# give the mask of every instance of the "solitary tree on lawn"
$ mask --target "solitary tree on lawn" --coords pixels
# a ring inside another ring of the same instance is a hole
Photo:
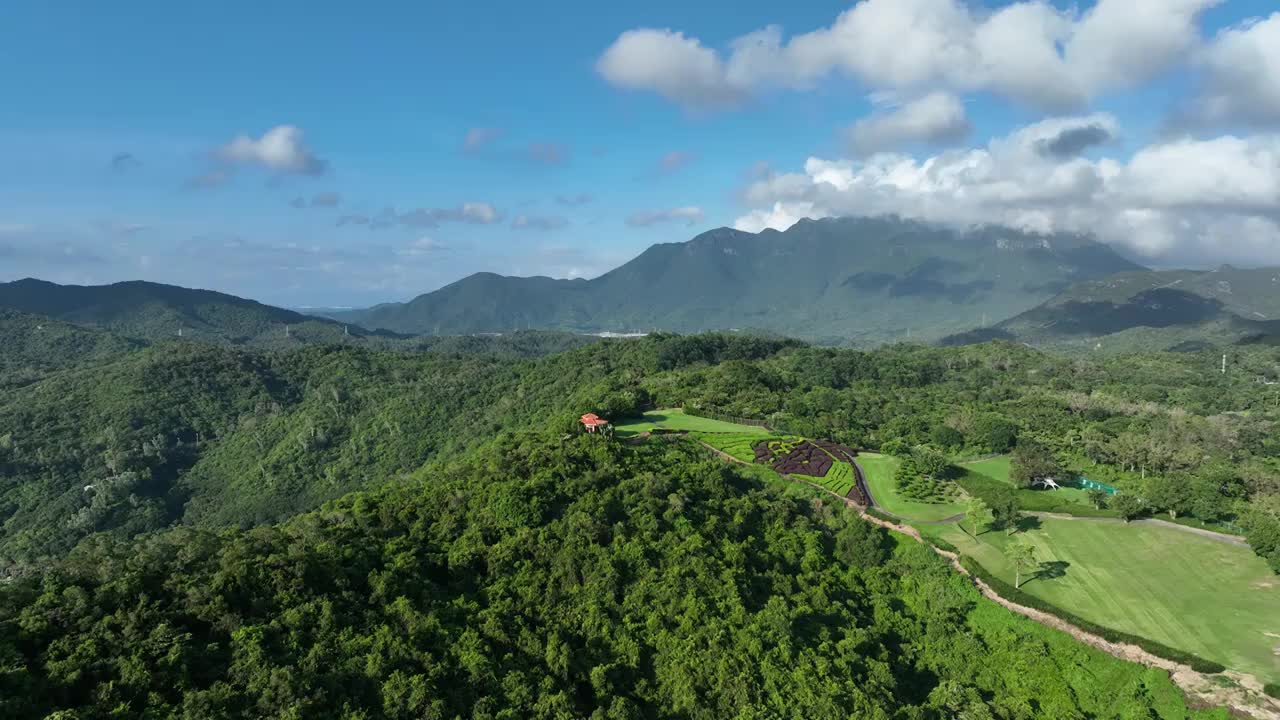
[[[966,513],[966,519],[970,523],[971,535],[977,537],[982,531],[991,518],[991,509],[983,499],[975,496],[970,499]]]
[[[1015,587],[1020,589],[1021,581],[1021,572],[1036,567],[1035,547],[1027,539],[1020,539],[1010,542],[1005,549],[1006,557],[1015,570]]]

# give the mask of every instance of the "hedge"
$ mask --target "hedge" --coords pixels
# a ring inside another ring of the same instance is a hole
[[[992,575],[981,565],[971,557],[965,556],[961,558],[961,565],[975,577],[980,579],[1000,596],[1015,603],[1051,614],[1090,633],[1100,636],[1111,642],[1135,645],[1159,657],[1189,666],[1195,671],[1208,674],[1222,673],[1226,668],[1222,664],[1199,657],[1193,654],[1172,648],[1152,640],[1104,627],[1078,617],[1023,591]]]
[[[866,514],[883,521],[895,524],[900,524],[900,521],[896,518],[889,515],[873,507],[869,507],[865,509]]]
[[[922,534],[922,538],[930,545],[938,549],[958,555],[960,552],[958,548],[949,542],[941,538],[931,536]]]

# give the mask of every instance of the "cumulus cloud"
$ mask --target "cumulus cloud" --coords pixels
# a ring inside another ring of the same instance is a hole
[[[634,213],[626,219],[626,225],[633,227],[646,227],[661,223],[672,222],[682,222],[687,226],[692,226],[703,221],[705,212],[699,207],[687,206],[665,209],[642,211]]]
[[[621,88],[651,91],[691,109],[716,109],[739,104],[752,93],[770,87],[804,89],[833,74],[850,78],[876,89],[915,94],[943,87],[959,92],[986,91],[1054,112],[1079,107],[1103,92],[1138,85],[1168,69],[1197,46],[1199,13],[1221,0],[1100,0],[1089,11],[1060,11],[1040,0],[1016,1],[993,11],[975,8],[962,0],[861,0],[826,27],[785,39],[781,28],[772,25],[732,40],[725,55],[676,30],[644,28],[624,32],[600,56],[596,70],[610,83]]]
[[[476,127],[468,130],[465,136],[463,146],[464,151],[471,153],[476,152],[485,146],[501,137],[504,133],[504,129],[498,128]]]
[[[849,145],[855,154],[862,155],[895,148],[912,143],[933,143],[955,141],[966,137],[971,130],[962,101],[952,93],[934,92],[889,110],[874,114],[855,123],[848,131]]]
[[[690,108],[711,109],[735,105],[745,98],[746,92],[729,81],[725,67],[715,51],[703,46],[700,41],[669,29],[640,28],[622,33],[596,62],[597,72],[609,83],[622,88],[653,91],[668,99]]]
[[[503,220],[503,213],[490,204],[482,202],[466,202],[459,206],[447,208],[418,208],[396,216],[399,224],[411,227],[426,228],[435,227],[442,223],[451,222],[474,224],[494,224]]]
[[[281,125],[270,129],[257,139],[242,134],[217,149],[215,156],[220,160],[230,165],[256,166],[278,174],[321,175],[327,170],[327,162],[319,158],[305,145],[303,132],[295,126]]]
[[[1105,144],[1115,139],[1114,123],[1106,121],[1093,121],[1082,124],[1064,126],[1057,134],[1038,141],[1037,150],[1043,154],[1059,158],[1068,158],[1076,156],[1092,147]]]
[[[982,147],[951,151],[923,158],[885,152],[861,160],[808,158],[802,173],[771,174],[747,185],[742,198],[752,209],[737,220],[734,226],[749,231],[786,228],[801,218],[840,215],[897,215],[961,226],[999,223],[1037,232],[1087,232],[1159,264],[1280,263],[1280,135],[1169,140],[1140,149],[1128,159],[1083,157],[1079,153],[1101,137],[1117,134],[1115,120],[1105,114],[1073,118],[1053,118],[1017,130]]]
[[[514,218],[511,225],[513,229],[545,231],[554,231],[566,227],[569,223],[568,219],[562,216],[541,216],[520,214]]]
[[[1201,63],[1205,71],[1205,84],[1202,95],[1194,104],[1191,113],[1199,120],[1214,122],[1226,120],[1238,120],[1257,125],[1280,125],[1280,11],[1265,19],[1258,19],[1221,31],[1202,53]]]

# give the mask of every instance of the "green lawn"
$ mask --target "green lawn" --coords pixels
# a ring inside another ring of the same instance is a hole
[[[694,432],[723,433],[752,433],[763,436],[770,435],[768,431],[758,427],[743,425],[685,414],[681,409],[669,409],[645,412],[642,417],[623,420],[614,424],[616,433],[620,436],[624,437],[658,429],[663,429]]]
[[[898,463],[897,459],[890,456],[872,453],[863,453],[858,456],[857,461],[864,471],[870,491],[877,505],[886,511],[906,519],[927,522],[945,519],[965,512],[966,505],[954,502],[926,503],[912,500],[902,497],[898,494],[894,480],[894,476]]]
[[[1101,521],[1044,518],[1038,528],[1021,533],[1035,545],[1040,562],[1062,562],[1060,577],[1037,577],[1025,582],[1022,589],[1092,622],[1151,639],[1256,675],[1264,681],[1280,682],[1280,598],[1280,579],[1250,550],[1166,528]],[[1001,550],[1010,540],[1002,531],[986,532],[976,540],[953,525],[928,529],[979,561],[994,574],[1012,583],[1014,575]]]
[[[1083,514],[1098,514],[1089,501],[1087,491],[1072,487],[1055,490],[1042,490],[1018,489],[1017,494],[1020,506],[1027,510],[1053,512],[1077,512]],[[1011,486],[1010,473],[1010,457],[1006,455],[961,464],[961,468],[971,476],[960,480],[961,484],[968,487],[973,482],[980,482],[985,478],[993,479]]]

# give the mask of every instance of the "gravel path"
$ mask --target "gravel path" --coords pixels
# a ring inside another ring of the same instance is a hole
[[[1199,528],[1179,524],[1156,518],[1144,518],[1131,521],[1129,524],[1158,526],[1197,535],[1214,541],[1249,548],[1247,540],[1242,537]],[[1077,516],[1065,514],[1038,512],[1028,512],[1024,515],[1045,518],[1074,521],[1115,523],[1123,523],[1122,518]]]
[[[1156,656],[1137,646],[1113,642],[1075,626],[1056,616],[1005,599],[980,580],[970,575],[960,563],[959,556],[926,543],[918,530],[910,525],[891,522],[866,514],[865,509],[854,502],[815,483],[791,476],[784,477],[808,485],[844,502],[847,506],[859,512],[866,521],[912,538],[926,545],[949,562],[953,569],[971,580],[984,596],[1011,611],[1044,625],[1066,633],[1083,643],[1124,660],[1167,671],[1172,679],[1191,700],[1215,707],[1226,707],[1234,716],[1253,718],[1257,720],[1280,720],[1280,702],[1265,695],[1261,681],[1251,675],[1230,670],[1217,675],[1205,675],[1187,666]],[[1156,520],[1144,520],[1201,534],[1234,541],[1234,537]],[[1038,516],[1077,520],[1122,521],[1114,518],[1083,518],[1042,513],[1030,513]],[[726,461],[746,465],[750,464],[706,444],[700,443]],[[857,478],[874,506],[874,500],[867,489],[860,465],[855,460],[853,464]],[[1223,685],[1221,678],[1232,680],[1231,685]]]

